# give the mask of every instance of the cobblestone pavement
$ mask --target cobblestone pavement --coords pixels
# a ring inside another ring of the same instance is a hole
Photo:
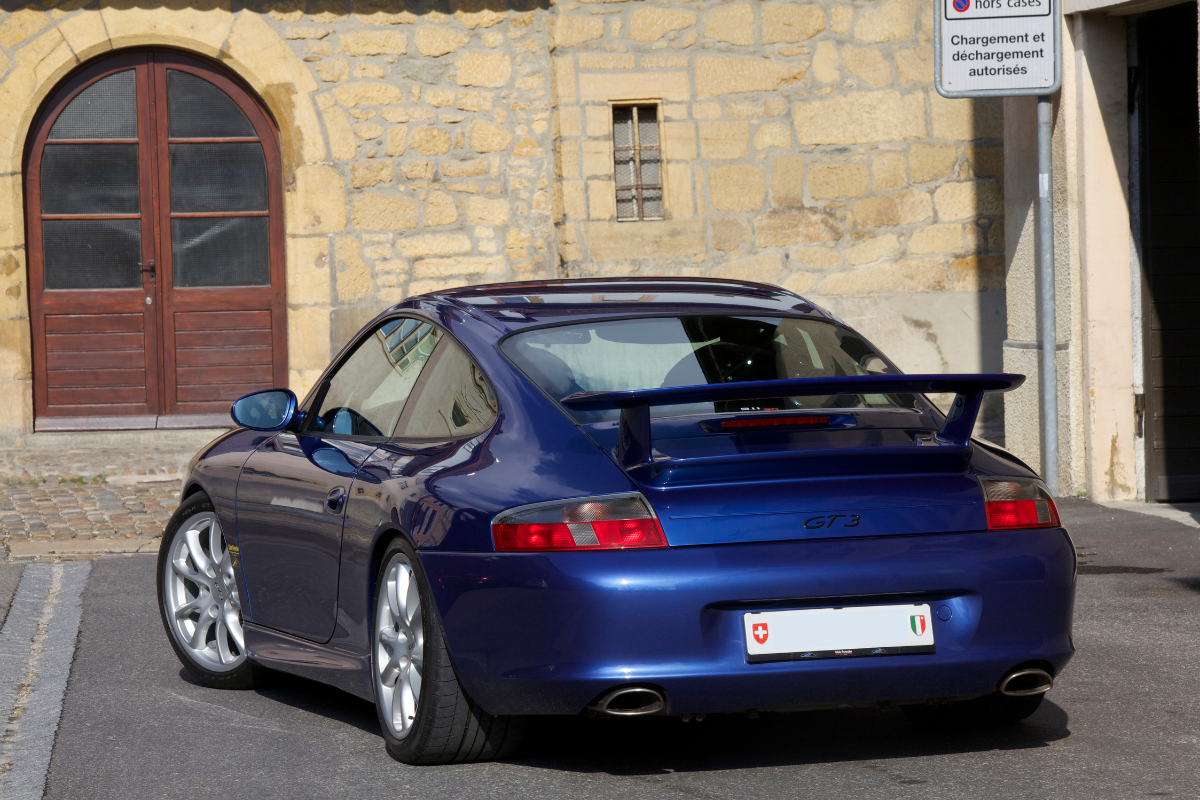
[[[179,482],[189,459],[218,432],[214,431],[150,431],[119,433],[40,434],[0,446],[0,561],[89,556],[104,552],[156,551],[160,532],[178,504]]]

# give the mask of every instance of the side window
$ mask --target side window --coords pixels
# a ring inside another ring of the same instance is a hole
[[[460,347],[446,337],[423,373],[416,395],[406,409],[395,434],[399,438],[427,438],[472,436],[486,431],[494,424],[497,414],[497,402],[492,388],[484,376]]]
[[[441,331],[429,324],[409,317],[387,321],[362,340],[350,355],[325,382],[305,425],[305,432],[374,437],[390,436],[423,369],[442,337]]]

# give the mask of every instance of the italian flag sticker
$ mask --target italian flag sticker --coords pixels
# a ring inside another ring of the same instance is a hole
[[[926,622],[925,615],[910,615],[910,625],[913,633],[919,636],[923,635],[926,629]]]

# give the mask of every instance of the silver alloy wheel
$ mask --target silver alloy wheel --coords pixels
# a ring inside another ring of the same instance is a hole
[[[172,631],[178,644],[206,669],[215,672],[228,672],[240,666],[246,658],[240,614],[240,601],[231,556],[225,543],[219,521],[213,512],[202,512],[189,517],[178,530],[170,546],[168,570],[163,573],[164,595]]]
[[[396,555],[388,565],[384,582],[376,602],[376,690],[382,713],[393,736],[400,740],[406,737],[415,723],[422,684],[424,639],[420,593],[411,565],[403,555]]]

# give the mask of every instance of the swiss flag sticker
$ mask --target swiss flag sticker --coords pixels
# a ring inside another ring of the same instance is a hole
[[[754,639],[761,645],[766,643],[769,635],[768,630],[768,624],[764,622],[765,623],[754,623],[752,629]]]

